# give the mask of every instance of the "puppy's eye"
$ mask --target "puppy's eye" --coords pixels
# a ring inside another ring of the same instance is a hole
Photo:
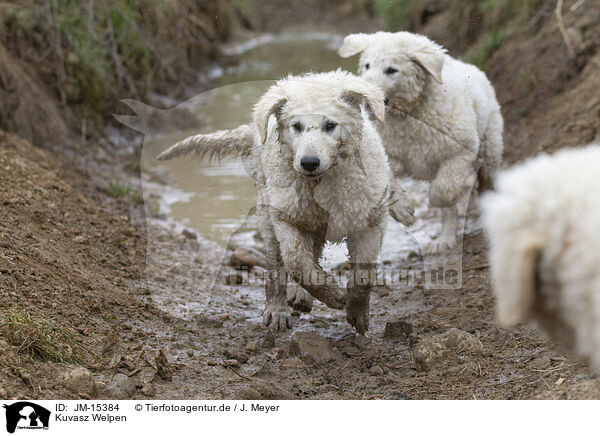
[[[300,122],[296,122],[292,124],[292,128],[295,129],[293,130],[299,133],[300,132],[303,130],[303,126]]]
[[[332,131],[336,128],[338,124],[337,123],[332,121],[328,121],[325,125],[325,129],[327,132],[331,132]]]
[[[384,73],[388,75],[392,75],[398,72],[398,70],[397,69],[392,67],[387,67],[389,68],[385,69]]]
[[[364,67],[366,71],[367,70],[370,68],[370,64],[368,63],[366,63]]]

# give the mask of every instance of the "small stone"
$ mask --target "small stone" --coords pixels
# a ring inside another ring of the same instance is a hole
[[[223,366],[228,367],[236,367],[236,368],[240,366],[238,361],[234,359],[224,359],[223,362]]]
[[[389,339],[402,339],[406,340],[413,330],[413,325],[405,321],[391,321],[386,323],[384,334],[384,338]]]
[[[95,381],[92,374],[88,369],[81,367],[77,367],[67,371],[63,374],[62,383],[63,385],[74,393],[84,397],[93,398],[97,396],[97,389]]]
[[[240,268],[251,268],[257,266],[266,267],[266,262],[264,254],[255,249],[248,247],[237,247],[234,251],[230,258],[229,265],[234,266]]]
[[[257,390],[250,387],[243,387],[237,391],[235,397],[235,399],[240,400],[259,400],[263,399],[262,395]]]
[[[317,365],[321,365],[336,360],[337,356],[330,342],[325,338],[313,332],[298,332],[293,335],[289,345],[289,351],[290,355],[298,355],[303,361]]]
[[[444,333],[428,338],[422,341],[415,346],[413,350],[413,355],[418,368],[422,370],[425,370],[432,366],[435,362],[441,360],[451,352],[463,354],[483,354],[483,344],[476,338],[472,335],[464,331],[454,328]]]
[[[131,398],[134,394],[136,390],[136,387],[132,380],[126,375],[121,373],[117,373],[110,382],[106,385],[105,390],[106,396],[112,399],[122,399],[122,400]]]
[[[146,384],[145,384],[141,390],[141,393],[146,396],[150,397],[154,397],[156,394],[156,390],[153,384],[148,383]]]
[[[230,319],[230,315],[226,313],[219,315],[218,318],[219,320],[224,321],[228,320]]]
[[[236,270],[229,273],[224,276],[224,282],[229,285],[238,285],[242,284],[244,280],[244,276],[241,271]]]
[[[193,240],[197,240],[198,237],[196,233],[187,229],[184,229],[181,233],[186,239]]]
[[[293,399],[293,395],[269,383],[261,381],[256,381],[252,384],[251,388],[257,391],[262,395],[262,399],[269,400],[286,400]]]
[[[187,351],[187,355],[190,357],[193,357],[194,355],[194,351],[192,349],[188,349]]]
[[[378,376],[380,376],[384,374],[384,372],[382,368],[380,366],[376,365],[371,367],[369,372],[373,375]]]
[[[271,330],[267,330],[263,339],[260,345],[262,349],[270,349],[274,347],[275,345],[275,338],[273,333]]]
[[[79,235],[73,238],[73,242],[81,244],[82,243],[86,242],[86,237],[82,235]]]
[[[158,353],[157,358],[156,356],[155,362],[158,374],[161,379],[166,380],[172,380],[172,370],[169,363],[167,358],[162,348]]]
[[[217,361],[213,359],[208,359],[206,362],[207,365],[210,366],[216,366],[218,365],[218,361]]]
[[[247,362],[249,359],[248,355],[242,352],[235,350],[229,349],[225,349],[223,353],[223,355],[229,359],[234,359],[242,364]]]

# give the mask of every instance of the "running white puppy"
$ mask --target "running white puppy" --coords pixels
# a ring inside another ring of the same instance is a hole
[[[486,194],[482,199],[483,215],[490,243],[490,261],[499,322],[508,327],[527,320],[535,320],[554,339],[600,370],[600,271],[598,267],[600,256],[600,235],[598,231],[600,212],[597,199],[600,194],[600,147],[596,145],[581,149],[562,150],[552,156],[542,155],[499,174],[496,186],[497,192]]]
[[[264,313],[264,323],[275,329],[291,328],[290,312],[286,300],[286,280],[279,275],[284,271],[313,296],[333,308],[346,308],[348,322],[363,334],[369,327],[369,298],[371,283],[366,278],[375,266],[380,251],[388,205],[386,201],[393,181],[383,145],[370,117],[383,121],[385,110],[383,93],[379,88],[349,73],[339,71],[285,78],[270,88],[255,105],[253,123],[233,130],[193,136],[175,145],[160,155],[158,159],[166,159],[193,152],[197,154],[242,154],[250,151],[252,164],[258,184],[258,214],[261,233],[264,239],[269,273],[266,282],[266,307]],[[326,241],[338,242],[346,239],[355,279],[348,284],[347,293],[340,288],[332,275],[325,273],[318,263]],[[246,136],[254,134],[254,146],[247,146]]]
[[[353,34],[346,37],[339,51],[342,58],[360,54],[359,71],[362,78],[383,88],[387,108],[386,122],[377,124],[396,176],[409,175],[417,179],[431,181],[429,196],[430,206],[442,208],[442,231],[440,237],[431,247],[431,252],[440,252],[455,246],[457,242],[458,222],[457,202],[473,187],[477,171],[480,189],[489,189],[494,172],[499,168],[503,149],[503,121],[494,90],[484,73],[472,65],[468,65],[447,55],[445,49],[424,36],[405,32],[392,33],[379,32],[372,34]]]

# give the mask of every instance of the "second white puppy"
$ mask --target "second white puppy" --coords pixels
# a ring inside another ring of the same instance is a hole
[[[388,204],[384,204],[392,181],[385,150],[370,117],[383,121],[385,111],[383,94],[380,89],[349,73],[339,71],[285,78],[270,88],[255,105],[253,123],[233,130],[194,136],[173,146],[158,158],[165,159],[192,152],[200,154],[215,153],[220,155],[250,153],[258,185],[258,213],[260,230],[265,242],[267,261],[265,324],[275,329],[291,328],[291,316],[286,300],[286,273],[317,299],[334,308],[346,308],[347,321],[363,334],[369,327],[369,301],[372,273],[379,256]],[[336,282],[334,276],[324,272],[319,263],[325,241],[339,242],[346,239],[354,274],[345,292]],[[239,138],[254,132],[254,146],[249,150]]]
[[[493,175],[500,165],[503,148],[503,121],[493,88],[484,73],[474,66],[466,64],[447,55],[445,49],[424,36],[405,32],[379,32],[372,34],[353,34],[346,37],[339,51],[342,58],[360,54],[359,73],[364,79],[381,87],[386,97],[386,121],[378,126],[388,153],[392,167],[397,176],[409,175],[417,179],[431,181],[429,196],[430,206],[442,208],[442,232],[440,237],[431,247],[432,252],[441,252],[456,245],[458,226],[457,202],[474,186],[477,171],[481,189],[490,187]]]

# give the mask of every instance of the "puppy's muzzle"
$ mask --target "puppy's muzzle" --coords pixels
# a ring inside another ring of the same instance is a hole
[[[320,165],[320,160],[318,157],[314,156],[310,156],[306,157],[302,157],[300,161],[301,166],[308,174],[305,175],[310,176],[317,175],[315,174],[309,174],[311,173],[318,169]]]

